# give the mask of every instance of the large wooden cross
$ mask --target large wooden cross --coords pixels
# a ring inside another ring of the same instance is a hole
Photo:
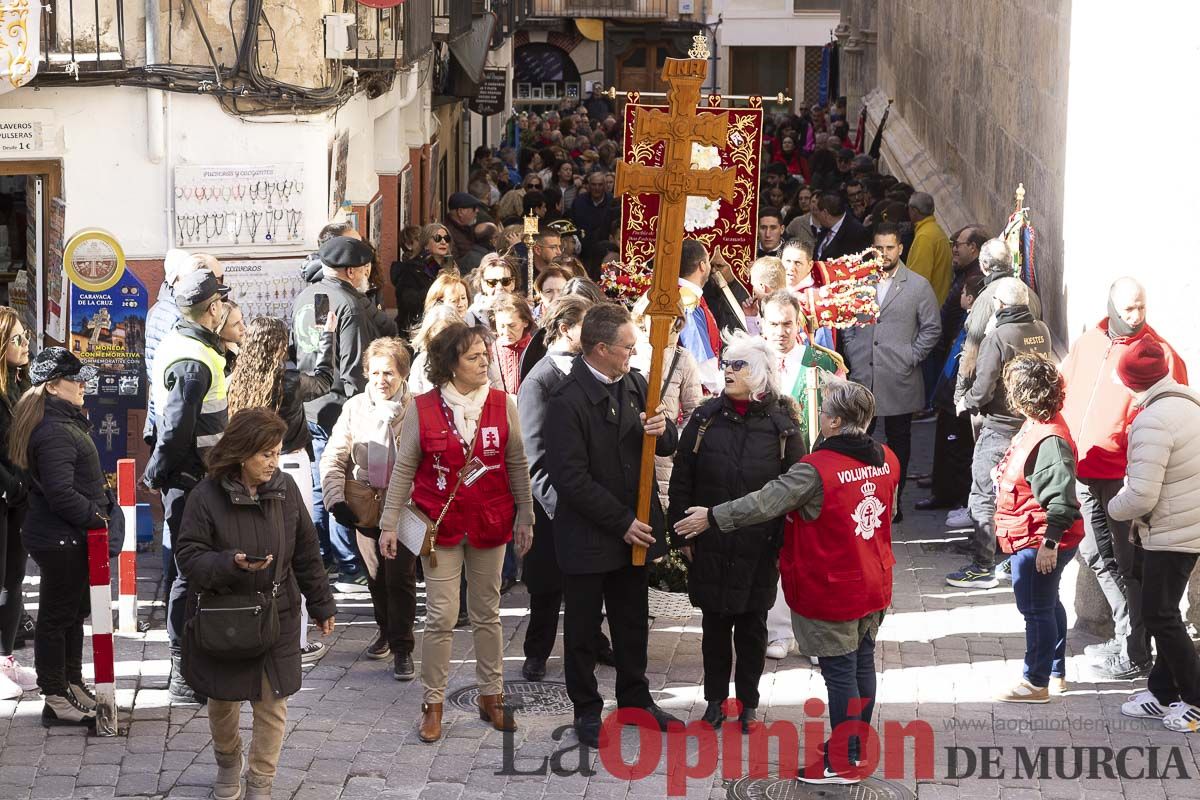
[[[735,171],[715,168],[706,171],[692,170],[692,143],[715,147],[726,143],[729,125],[727,112],[697,114],[702,85],[707,75],[707,60],[694,59],[667,59],[661,76],[670,86],[668,93],[669,113],[654,109],[638,109],[634,122],[634,141],[665,141],[663,165],[657,168],[620,161],[617,165],[615,189],[618,194],[659,194],[660,200],[652,281],[646,313],[651,319],[650,341],[652,349],[646,412],[650,416],[661,402],[663,362],[674,320],[678,317],[680,257],[685,234],[684,223],[688,195],[733,201]],[[654,466],[656,438],[645,436],[641,459],[637,518],[650,525],[651,500],[657,489]],[[645,564],[646,547],[634,546],[633,565]]]

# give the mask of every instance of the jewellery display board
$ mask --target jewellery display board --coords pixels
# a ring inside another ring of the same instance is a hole
[[[174,172],[174,221],[175,243],[176,247],[231,247],[254,248],[271,245],[298,245],[304,242],[304,168],[302,163],[218,166],[177,166]]]
[[[223,261],[225,284],[231,288],[231,297],[241,307],[246,324],[259,315],[274,317],[290,323],[294,298],[307,286],[300,273],[305,260],[284,258],[267,260]]]

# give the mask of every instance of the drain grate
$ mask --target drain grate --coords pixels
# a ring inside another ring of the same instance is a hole
[[[856,785],[820,785],[806,784],[790,779],[760,779],[742,778],[729,785],[726,796],[730,800],[914,800],[914,794],[902,785],[881,779],[869,778]]]
[[[573,705],[569,697],[564,683],[547,681],[505,681],[505,703],[516,714],[531,716],[555,716],[573,713]],[[477,711],[477,700],[480,692],[477,686],[470,686],[455,691],[447,697],[447,702],[458,709],[471,712]]]

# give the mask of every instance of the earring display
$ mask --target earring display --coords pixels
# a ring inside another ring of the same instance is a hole
[[[225,284],[230,287],[247,320],[260,316],[269,316],[284,320],[290,329],[294,299],[306,286],[301,274],[304,259],[284,258],[264,260],[223,261]]]
[[[299,162],[253,166],[180,166],[175,168],[174,209],[175,244],[179,247],[257,247],[267,245],[298,245],[304,243],[304,165]]]

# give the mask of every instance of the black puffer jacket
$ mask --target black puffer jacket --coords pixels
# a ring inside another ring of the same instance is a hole
[[[22,540],[28,550],[49,550],[86,546],[86,530],[105,526],[109,508],[106,485],[97,450],[90,436],[91,426],[81,409],[57,397],[46,395],[44,418],[31,435],[28,449],[30,488],[29,509],[22,527]]]
[[[251,497],[237,480],[206,478],[197,485],[188,501],[175,554],[181,572],[188,580],[187,623],[183,648],[183,672],[190,685],[200,694],[219,700],[259,700],[264,668],[277,697],[295,694],[300,688],[300,598],[303,593],[312,619],[320,621],[336,614],[336,603],[330,591],[322,562],[316,532],[298,488],[290,476],[278,471],[271,480],[257,488],[257,498]],[[232,593],[269,592],[274,576],[275,564],[255,573],[237,568],[233,557],[238,551],[257,556],[274,555],[282,565],[279,601],[280,634],[275,646],[262,658],[234,662],[207,655],[191,643],[197,593]]]
[[[787,399],[775,398],[751,403],[743,417],[725,396],[710,399],[696,410],[683,431],[675,458],[669,492],[670,527],[685,516],[687,508],[698,505],[711,507],[757,490],[781,474],[804,455],[804,444],[797,421]],[[694,550],[688,578],[688,592],[692,603],[706,612],[729,615],[768,610],[775,601],[778,578],[777,558],[782,539],[782,518],[731,533],[711,529],[693,540]]]
[[[15,406],[17,402],[30,385],[28,379],[14,375],[6,393],[0,393],[0,490],[4,495],[4,500],[10,508],[24,506],[28,500],[27,483],[24,471],[12,464],[8,457],[8,444]]]

